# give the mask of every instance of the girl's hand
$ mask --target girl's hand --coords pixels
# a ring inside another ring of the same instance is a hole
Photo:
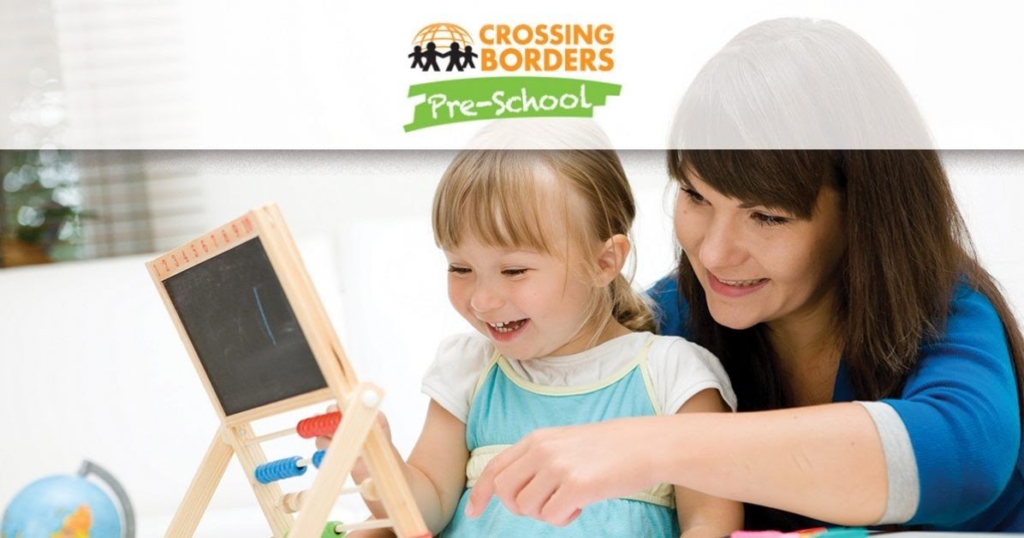
[[[646,453],[657,436],[642,432],[650,422],[645,419],[627,419],[588,425],[536,430],[491,460],[472,489],[466,515],[474,519],[483,512],[492,496],[497,495],[512,514],[531,517],[556,526],[565,526],[578,517],[584,506],[601,500],[634,494],[654,484]]]
[[[351,473],[352,478],[355,484],[360,484],[364,479],[371,477],[362,457],[359,457],[354,466]],[[377,416],[377,420],[388,442],[391,443],[391,433],[389,423],[383,412],[378,412]],[[318,450],[328,449],[333,436],[319,436],[315,438],[315,445]],[[336,408],[328,409],[329,412],[338,410]]]
[[[390,442],[391,440],[391,433],[389,423],[383,412],[378,412],[377,417],[378,422],[384,433],[386,438]],[[320,450],[325,449],[329,446],[333,436],[319,436],[315,438],[316,449]],[[333,407],[327,410],[328,412],[337,411],[337,408]]]

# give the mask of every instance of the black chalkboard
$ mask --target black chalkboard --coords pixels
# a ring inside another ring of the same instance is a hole
[[[164,280],[164,286],[195,350],[226,416],[232,415],[327,387],[325,380],[261,242],[257,237]]]

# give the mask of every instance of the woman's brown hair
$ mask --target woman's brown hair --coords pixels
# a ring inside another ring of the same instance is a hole
[[[847,249],[836,277],[840,307],[835,322],[853,385],[858,399],[875,400],[899,394],[907,375],[918,362],[920,345],[942,334],[955,288],[961,282],[988,297],[1002,322],[1019,385],[1024,368],[1024,338],[1010,308],[994,279],[979,264],[938,153],[922,150],[799,151],[683,150],[668,152],[669,173],[679,182],[693,173],[719,193],[755,204],[781,209],[807,219],[822,188],[834,189],[839,195]],[[792,398],[775,368],[776,357],[761,324],[745,330],[732,330],[715,323],[708,310],[705,295],[685,255],[679,265],[680,292],[690,305],[689,334],[723,360],[739,397],[741,410],[775,409],[792,405]]]

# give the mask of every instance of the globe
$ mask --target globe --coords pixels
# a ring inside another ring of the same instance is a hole
[[[42,478],[28,485],[17,494],[5,510],[0,531],[0,538],[122,538],[121,514],[108,494],[82,473],[75,475],[59,475]],[[118,484],[115,491],[124,508],[126,500]],[[134,535],[134,522],[128,521],[129,535]],[[94,464],[86,461],[83,470]],[[129,507],[125,514],[132,513]]]
[[[464,29],[456,24],[448,23],[436,23],[427,26],[420,30],[413,39],[413,45],[418,45],[425,49],[427,44],[433,42],[438,49],[448,49],[454,41],[458,43],[464,48],[467,45],[472,45],[473,41],[469,33]]]

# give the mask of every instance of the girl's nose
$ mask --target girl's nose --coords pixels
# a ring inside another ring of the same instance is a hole
[[[504,301],[502,297],[497,291],[486,285],[477,285],[470,299],[470,307],[476,312],[482,313],[492,311],[497,309],[504,305]]]

